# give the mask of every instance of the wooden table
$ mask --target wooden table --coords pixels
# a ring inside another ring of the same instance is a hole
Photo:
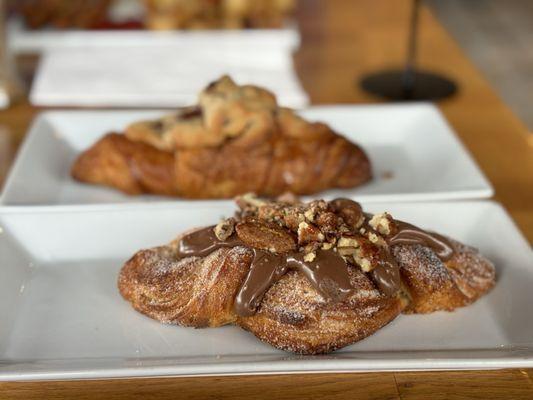
[[[297,398],[409,399],[492,398],[533,399],[533,370],[514,369],[497,371],[373,373],[232,377],[136,379],[126,380],[22,383],[0,383],[0,399],[34,399],[46,397],[59,399],[86,398],[124,399],[138,397],[164,399],[168,398],[193,399],[203,398],[224,399],[288,399]],[[448,75],[460,84],[460,92],[456,96],[439,104],[441,109],[494,186],[497,200],[503,203],[529,241],[533,242],[533,137],[524,126],[502,102],[430,12],[424,8],[421,13],[420,63],[423,67]],[[363,103],[379,101],[362,92],[356,83],[363,74],[383,68],[400,65],[403,60],[409,2],[402,0],[303,0],[298,15],[304,41],[295,58],[298,73],[313,103]],[[17,105],[0,113],[0,136],[11,138],[13,151],[20,141],[37,110],[23,101]]]

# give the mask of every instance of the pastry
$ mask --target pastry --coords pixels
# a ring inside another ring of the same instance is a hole
[[[31,29],[35,29],[51,27],[58,29],[92,29],[103,25],[108,19],[108,13],[112,3],[112,0],[93,0],[89,1],[83,0],[8,0],[8,7],[10,12],[18,14],[23,18],[27,27]]]
[[[295,0],[146,0],[142,1],[120,0],[7,0],[7,9],[10,14],[15,14],[24,20],[26,27],[33,29],[51,28],[56,29],[131,29],[172,30],[213,29],[282,28],[295,9]]]
[[[337,199],[330,202],[320,200],[307,203],[263,200],[248,194],[236,199],[240,209],[234,217],[222,221],[217,225],[188,232],[167,245],[140,251],[125,263],[119,275],[118,286],[121,294],[138,311],[161,322],[199,328],[235,324],[249,331],[260,339],[280,349],[303,354],[327,353],[367,337],[403,313],[428,313],[440,310],[452,311],[473,302],[492,288],[495,282],[494,266],[474,249],[438,234],[429,232],[393,218],[387,213],[373,215],[363,212],[359,204],[349,199]]]
[[[149,29],[161,30],[184,29],[221,29],[226,28],[231,29],[254,28],[280,28],[295,8],[295,0],[144,0],[147,12],[146,24]]]
[[[231,198],[242,193],[253,192],[263,196],[276,196],[288,191],[299,195],[316,193],[331,188],[352,188],[370,180],[371,172],[369,159],[360,147],[337,134],[323,123],[306,121],[289,109],[278,106],[274,95],[267,90],[248,85],[239,86],[226,76],[209,85],[200,95],[198,105],[182,109],[175,113],[156,120],[136,122],[127,127],[124,133],[109,133],[78,157],[72,167],[72,176],[82,182],[109,186],[130,194],[148,193],[191,198]]]

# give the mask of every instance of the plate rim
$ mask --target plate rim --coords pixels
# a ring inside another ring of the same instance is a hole
[[[178,366],[147,366],[143,371],[134,366],[113,368],[107,367],[88,369],[72,369],[57,367],[53,369],[43,370],[47,363],[13,363],[17,365],[30,366],[20,370],[6,371],[0,370],[0,381],[69,380],[130,378],[169,377],[247,376],[254,375],[355,373],[375,372],[433,371],[482,370],[517,368],[533,368],[533,349],[528,349],[528,353],[517,357],[509,356],[497,358],[439,358],[384,360],[375,360],[339,359],[335,360],[336,365],[327,368],[323,366],[330,364],[332,360],[302,359],[299,363],[300,368],[296,369],[291,365],[294,361],[253,361],[240,364],[240,368],[250,367],[248,371],[240,371],[233,362],[219,363],[213,368],[208,364],[189,364]]]
[[[354,351],[347,353],[335,353],[323,356],[300,356],[282,353],[278,354],[252,354],[237,356],[225,356],[218,358],[213,356],[187,357],[190,361],[172,364],[172,360],[179,360],[179,357],[156,357],[139,359],[122,357],[70,358],[55,360],[18,360],[0,359],[0,381],[40,380],[63,379],[100,379],[169,376],[219,376],[242,375],[291,374],[355,372],[458,370],[516,368],[533,367],[533,344],[519,345],[514,344],[498,348],[474,349],[407,350],[389,351]],[[452,203],[446,201],[422,203],[430,207],[434,205],[447,206],[451,204],[471,206],[483,205],[498,214],[512,230],[514,234],[508,239],[525,250],[531,250],[527,241],[510,215],[501,204],[493,200],[481,200],[460,201]],[[113,208],[84,210],[66,206],[64,207],[34,209],[22,208],[0,208],[0,215],[17,213],[23,215],[36,213],[47,214],[67,213],[116,212]],[[190,208],[184,203],[155,203],[151,205],[154,209],[169,209]],[[136,208],[146,212],[147,208],[130,205],[123,211],[129,211]],[[399,207],[416,207],[417,203],[400,203]],[[381,358],[368,358],[363,355],[371,355],[379,353]],[[197,208],[206,207],[205,203],[196,203]],[[527,257],[533,261],[533,252],[528,252]],[[374,207],[375,203],[365,203]],[[123,364],[113,366],[113,362]],[[241,360],[247,356],[249,360]]]
[[[429,102],[414,102],[409,104],[401,103],[377,104],[327,104],[308,107],[298,111],[305,112],[309,111],[332,110],[370,109],[379,110],[404,108],[409,110],[424,109],[427,113],[432,113],[446,131],[447,136],[464,156],[471,165],[471,170],[479,179],[480,188],[470,189],[461,189],[446,191],[401,193],[349,195],[352,197],[368,203],[374,202],[379,203],[391,201],[404,202],[437,201],[447,200],[484,199],[492,198],[495,192],[493,186],[475,160],[437,106]],[[46,124],[48,119],[56,115],[68,114],[73,115],[84,115],[104,113],[108,115],[123,113],[163,113],[170,110],[164,107],[159,109],[149,108],[107,109],[56,109],[42,111],[35,117],[28,129],[3,186],[0,196],[0,208],[9,207],[61,207],[67,205],[59,203],[45,204],[20,204],[7,202],[8,195],[21,169],[28,158],[32,143],[40,130],[41,125]],[[76,203],[68,205],[81,208],[96,206],[103,206],[120,207],[130,204],[144,205],[148,203],[140,199],[129,202]],[[200,200],[178,200],[189,204]],[[172,198],[154,202],[173,202]],[[320,192],[312,197],[321,197]],[[224,199],[210,201],[228,201]]]

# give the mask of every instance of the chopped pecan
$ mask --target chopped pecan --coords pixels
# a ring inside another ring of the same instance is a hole
[[[313,243],[309,243],[304,246],[299,248],[300,252],[301,251],[305,254],[312,253],[316,253],[317,250],[321,247],[319,243],[317,242],[311,242]]]
[[[314,252],[310,252],[306,254],[305,253],[304,260],[306,262],[313,262],[316,257],[316,253]]]
[[[304,221],[301,221],[298,226],[298,242],[300,245],[312,242],[323,242],[325,238],[324,234],[320,230],[320,229],[313,225]]]
[[[354,260],[361,268],[364,272],[369,272],[376,267],[372,265],[372,263],[370,259],[366,258],[361,255],[362,251],[359,251],[354,254]]]
[[[244,209],[248,207],[255,208],[259,208],[262,206],[267,204],[267,202],[259,198],[253,193],[246,193],[245,195],[239,196],[235,199],[237,205],[242,209]]]
[[[316,217],[315,222],[318,227],[325,233],[332,233],[336,231],[338,227],[339,218],[335,213],[331,212],[322,212]]]
[[[223,220],[216,225],[214,229],[215,236],[219,239],[219,240],[224,241],[230,237],[233,234],[235,225],[235,219],[233,218],[229,218],[224,220]]]
[[[332,240],[328,240],[328,241],[323,243],[321,247],[323,250],[327,250],[331,249],[335,246],[336,242],[336,240],[334,237]]]
[[[375,244],[379,246],[384,247],[386,246],[386,243],[384,239],[380,236],[375,233],[369,231],[367,236],[370,241]]]
[[[391,225],[393,220],[390,214],[386,213],[376,214],[370,219],[369,224],[372,228],[381,234],[386,235],[391,234]]]
[[[353,257],[355,254],[357,249],[353,247],[339,247],[341,248],[337,248],[337,251],[341,256],[346,257]]]
[[[353,257],[355,261],[361,268],[364,272],[368,272],[374,269],[378,264],[382,258],[382,253],[383,249],[366,238],[360,236],[359,241],[359,246]]]
[[[348,236],[342,236],[344,237],[340,237],[337,243],[337,247],[341,248],[344,247],[348,247],[355,248],[359,247],[359,242],[357,238]]]
[[[288,228],[296,233],[299,228],[300,223],[304,222],[305,221],[305,217],[303,213],[298,210],[294,208],[289,208],[285,210],[284,215],[284,222],[287,227]]]
[[[310,222],[314,222],[316,214],[316,209],[315,211],[312,207],[304,212],[304,216],[306,220]]]

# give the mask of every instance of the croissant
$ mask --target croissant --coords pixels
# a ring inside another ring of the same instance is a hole
[[[118,280],[118,287],[121,294],[137,311],[162,322],[199,328],[235,324],[247,330],[260,339],[279,349],[301,354],[328,353],[371,335],[402,313],[428,313],[440,310],[450,311],[472,303],[495,285],[495,267],[475,249],[435,233],[428,232],[407,223],[393,219],[388,213],[372,215],[363,212],[359,204],[349,199],[337,199],[330,202],[319,200],[308,203],[263,200],[246,194],[236,200],[240,209],[234,217],[222,221],[217,225],[188,232],[167,245],[137,252],[121,269]]]
[[[350,188],[363,184],[372,177],[369,159],[360,147],[337,134],[325,124],[307,122],[289,109],[278,107],[274,96],[268,91],[252,86],[238,86],[227,76],[209,85],[200,95],[198,106],[186,108],[157,120],[137,122],[127,127],[124,133],[109,133],[77,157],[70,172],[77,181],[113,187],[129,194],[148,193],[189,198],[231,198],[242,193],[255,192],[264,196],[276,196],[288,191],[299,195],[316,193],[331,188]]]

